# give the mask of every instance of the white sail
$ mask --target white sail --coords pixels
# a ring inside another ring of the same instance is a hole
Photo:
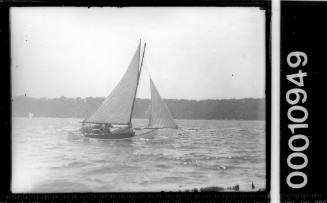
[[[170,112],[168,107],[164,101],[163,101],[158,92],[151,78],[150,78],[151,98],[151,102],[150,107],[151,111],[149,119],[149,127],[158,128],[174,128],[174,129],[178,128]]]
[[[138,82],[139,76],[140,48],[140,43],[133,57],[127,70],[118,84],[115,88],[100,106],[91,116],[84,120],[84,122],[97,123],[125,124],[130,124],[133,107],[134,100],[137,89]]]

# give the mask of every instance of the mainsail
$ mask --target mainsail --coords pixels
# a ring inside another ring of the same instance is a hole
[[[140,50],[141,43],[139,43],[138,47],[131,61],[127,70],[118,84],[97,110],[89,117],[82,122],[94,123],[98,123],[125,124],[131,124],[131,115],[132,115],[134,99],[136,94],[138,84],[139,74]]]
[[[172,128],[177,129],[178,127],[174,121],[174,120],[170,112],[168,107],[164,101],[163,101],[158,92],[151,78],[150,78],[151,98],[150,110],[149,121],[149,127],[158,128]]]

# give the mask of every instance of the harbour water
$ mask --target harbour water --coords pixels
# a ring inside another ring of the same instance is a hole
[[[71,118],[13,118],[12,122],[12,192],[40,193],[45,192],[104,192],[175,191],[213,186],[230,187],[238,184],[241,191],[250,191],[252,181],[255,186],[255,190],[266,187],[266,176],[265,121],[203,120],[176,120],[179,130],[158,130],[152,133],[138,136],[125,140],[97,140],[82,137],[79,131],[81,119]],[[133,127],[141,127],[146,125],[147,121],[143,119],[133,119]]]

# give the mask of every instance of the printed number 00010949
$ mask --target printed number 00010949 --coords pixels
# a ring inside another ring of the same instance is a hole
[[[293,123],[288,124],[288,129],[289,128],[292,134],[288,141],[288,145],[292,152],[287,158],[287,164],[293,171],[289,173],[286,179],[287,185],[292,188],[297,189],[303,188],[307,184],[308,180],[307,176],[304,172],[300,171],[307,166],[308,162],[308,157],[304,152],[309,146],[309,140],[307,136],[303,134],[299,134],[303,128],[308,128],[308,124],[305,123],[308,117],[308,113],[307,109],[300,104],[304,104],[307,100],[307,92],[303,89],[304,85],[304,78],[308,75],[300,69],[298,69],[297,73],[286,75],[287,80],[296,85],[296,88],[289,89],[286,94],[286,101],[292,106],[288,109],[287,114],[288,120]],[[287,63],[289,67],[293,68],[297,68],[304,67],[307,63],[308,59],[307,55],[303,52],[295,51],[288,54],[287,59]],[[294,158],[301,158],[303,162],[294,164],[292,161]],[[304,140],[303,145],[299,146],[295,146],[296,140]],[[294,177],[300,178],[302,181],[294,181]]]

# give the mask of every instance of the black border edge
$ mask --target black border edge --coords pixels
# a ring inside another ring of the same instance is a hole
[[[271,73],[271,44],[272,40],[271,27],[271,5],[270,3],[266,9],[266,16],[265,14],[266,22],[265,28],[266,30],[266,62],[266,185],[266,190],[269,195],[271,188],[271,157],[272,159],[271,152],[271,102],[272,98],[271,94],[272,90],[271,81],[272,76]]]
[[[6,147],[3,147],[4,153],[1,153],[1,157],[5,164],[5,173],[1,173],[0,200],[9,201],[78,201],[86,201],[113,200],[124,201],[131,200],[139,202],[144,199],[151,201],[160,201],[174,202],[175,200],[198,201],[205,201],[220,200],[232,202],[251,202],[255,201],[260,202],[269,202],[270,197],[271,169],[271,72],[271,0],[206,0],[202,1],[198,0],[181,0],[173,2],[143,0],[139,1],[124,0],[120,1],[116,0],[107,2],[86,0],[84,1],[57,1],[53,0],[49,1],[18,1],[8,1],[0,2],[0,26],[2,31],[0,40],[2,44],[0,48],[1,52],[1,59],[0,80],[5,90],[4,99],[0,99],[0,131],[9,136],[1,136],[1,142]],[[169,192],[147,193],[74,193],[32,194],[13,194],[10,192],[11,170],[11,98],[10,51],[10,11],[10,7],[31,7],[34,6],[55,6],[98,7],[108,6],[111,7],[120,7],[143,6],[149,7],[156,6],[195,6],[204,7],[208,6],[213,7],[258,7],[265,11],[265,24],[266,78],[265,84],[266,86],[266,146],[266,190],[258,192],[239,192],[217,193],[208,192],[204,193],[190,193]]]
[[[280,26],[281,30],[280,51],[280,90],[281,94],[280,103],[280,147],[280,202],[318,202],[322,203],[327,201],[327,192],[326,188],[327,174],[324,165],[326,162],[326,136],[324,136],[325,129],[324,128],[326,124],[322,118],[326,115],[325,100],[320,92],[326,84],[324,78],[326,74],[325,50],[327,43],[326,30],[321,24],[325,22],[327,18],[327,1],[297,1],[281,1],[281,13]],[[310,141],[309,147],[304,152],[308,158],[308,165],[304,168],[297,171],[304,171],[308,178],[307,184],[304,188],[294,189],[288,186],[286,182],[287,174],[292,171],[296,171],[287,166],[286,162],[288,155],[292,153],[288,146],[287,141],[292,133],[287,128],[287,124],[293,123],[287,117],[287,110],[291,105],[286,102],[286,92],[295,86],[286,80],[286,75],[295,73],[298,69],[309,74],[304,79],[304,86],[300,88],[307,92],[307,102],[299,105],[308,109],[308,119],[304,122],[308,124],[308,129],[300,130],[295,134],[303,134],[307,136]],[[290,68],[287,63],[286,56],[293,51],[302,51],[308,56],[308,63],[302,68]]]
[[[0,156],[2,173],[0,173],[0,181],[1,179],[0,189],[6,193],[10,193],[10,187],[9,189],[11,178],[11,116],[11,78],[10,67],[11,63],[10,54],[10,35],[9,6],[5,5],[3,7],[0,3],[0,76],[1,88],[0,111],[0,135],[1,151]]]
[[[36,1],[30,0],[4,0],[4,4],[7,6],[16,7],[44,6],[74,6],[81,7],[79,6],[88,7],[102,7],[106,6],[113,7],[124,7],[145,6],[149,7],[158,6],[208,6],[231,7],[261,7],[266,9],[269,8],[270,10],[271,0],[181,0],[173,1],[155,0],[157,1],[149,0],[139,0],[135,1],[131,0],[111,0],[107,1],[97,0],[57,0],[59,1],[51,0],[40,0]]]

